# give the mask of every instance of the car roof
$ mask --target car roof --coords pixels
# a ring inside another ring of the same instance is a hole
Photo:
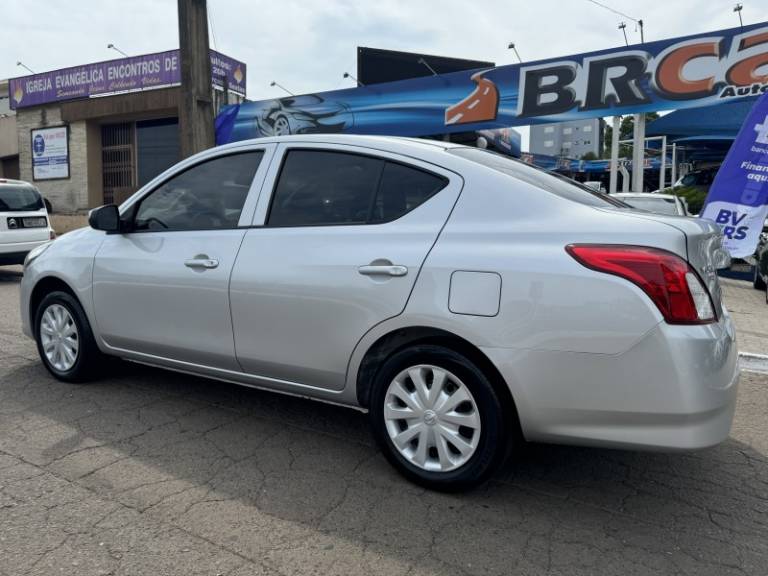
[[[27,187],[31,189],[36,190],[35,186],[34,186],[28,182],[20,180],[10,179],[4,178],[0,178],[0,186],[9,185],[16,187]]]
[[[326,134],[320,133],[316,134],[277,136],[244,140],[218,146],[216,149],[220,150],[239,147],[251,144],[276,143],[315,143],[342,144],[372,147],[386,149],[409,149],[413,151],[458,148],[463,145],[449,142],[423,139],[411,137],[363,135],[349,134]]]

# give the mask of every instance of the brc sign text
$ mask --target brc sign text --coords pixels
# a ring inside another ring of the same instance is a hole
[[[702,37],[673,44],[655,56],[641,49],[635,49],[587,57],[580,63],[572,60],[564,60],[520,68],[520,96],[517,113],[521,117],[547,116],[576,110],[587,111],[646,104],[658,98],[669,100],[692,100],[717,96],[725,98],[760,94],[768,89],[768,29],[762,28],[734,36],[729,44],[723,36]]]

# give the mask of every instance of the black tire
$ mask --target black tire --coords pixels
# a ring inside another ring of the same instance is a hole
[[[476,365],[464,356],[450,349],[434,345],[418,345],[399,351],[387,359],[378,371],[374,379],[369,414],[369,420],[373,434],[388,461],[408,479],[427,488],[444,491],[457,491],[471,488],[487,480],[504,459],[512,437],[514,414],[504,414],[501,403],[490,381]],[[411,366],[432,365],[448,371],[460,379],[474,398],[481,424],[480,438],[475,451],[466,463],[455,469],[447,471],[428,471],[408,461],[398,450],[390,437],[384,416],[385,402],[389,386],[398,374]]]
[[[95,376],[102,364],[103,356],[96,343],[87,317],[79,302],[71,294],[61,291],[56,291],[48,294],[44,297],[34,313],[34,332],[39,355],[46,368],[56,379],[67,382],[83,382],[91,379]],[[55,367],[47,357],[44,350],[41,335],[41,324],[44,312],[55,303],[66,309],[74,322],[77,331],[78,349],[74,363],[68,370],[61,370]]]
[[[758,262],[753,268],[753,287],[757,290],[766,290],[767,286],[760,273],[760,267]]]

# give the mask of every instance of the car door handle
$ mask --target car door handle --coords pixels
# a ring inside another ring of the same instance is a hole
[[[215,268],[219,265],[219,261],[217,259],[205,257],[196,257],[198,258],[189,259],[184,262],[185,266],[190,268],[197,269],[211,269]]]
[[[366,265],[358,267],[358,271],[361,275],[372,276],[384,276],[401,277],[406,275],[408,271],[407,266],[397,265]]]

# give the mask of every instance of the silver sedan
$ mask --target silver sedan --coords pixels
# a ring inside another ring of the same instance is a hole
[[[25,334],[36,340],[43,365],[61,381],[79,381],[97,376],[107,355],[219,380],[337,403],[369,411],[372,431],[389,461],[410,479],[437,489],[462,489],[484,481],[523,440],[663,450],[696,449],[720,443],[729,434],[736,398],[738,371],[733,323],[721,300],[716,270],[724,261],[718,227],[705,221],[643,212],[512,159],[449,143],[384,137],[315,135],[254,140],[215,148],[185,160],[146,185],[121,206],[107,205],[91,212],[90,227],[70,233],[28,255],[22,287],[21,312]]]

